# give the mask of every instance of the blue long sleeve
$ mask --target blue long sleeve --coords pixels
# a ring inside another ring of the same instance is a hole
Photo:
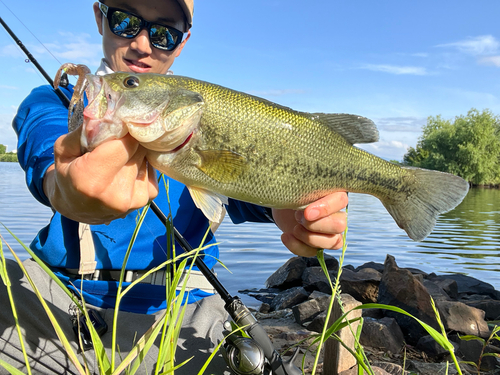
[[[54,92],[49,85],[35,88],[27,98],[22,102],[14,119],[12,125],[18,136],[17,153],[20,165],[26,171],[26,183],[33,196],[44,205],[51,206],[43,190],[43,178],[47,169],[54,161],[53,146],[58,137],[68,132],[67,125],[68,110]],[[63,89],[67,96],[71,97],[72,91]]]

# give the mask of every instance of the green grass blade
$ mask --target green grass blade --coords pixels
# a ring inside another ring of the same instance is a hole
[[[165,310],[161,317],[157,320],[155,322],[144,335],[140,338],[136,344],[128,354],[117,367],[112,374],[119,374],[123,372],[138,356],[145,351],[145,348],[150,348],[153,344],[165,320],[166,316],[166,312]],[[136,371],[138,367],[137,368],[133,371]]]
[[[1,366],[7,370],[10,374],[15,375],[23,375],[25,374],[21,371],[17,369],[8,363],[1,359],[0,360],[0,366]]]
[[[68,357],[74,365],[79,373],[83,375],[88,374],[79,362],[77,357],[63,331],[57,321],[50,308],[37,288],[24,266],[22,262],[18,257],[16,253],[12,251],[12,253],[19,265],[23,272],[25,276],[43,307],[59,339],[65,350]]]
[[[126,270],[126,267],[131,251],[150,205],[149,204],[143,208],[140,214],[138,221],[134,230],[126,252],[124,258],[123,264],[121,270],[120,277],[117,290],[117,293],[113,318],[112,340],[111,351],[111,371],[113,372],[115,368],[116,354],[116,332],[119,309],[120,303],[123,296],[121,292],[123,288],[123,282]]]
[[[3,250],[3,242],[6,242],[0,233],[0,275],[2,280],[6,287],[11,308],[19,340],[25,363],[28,374],[31,375],[31,370],[22,333],[12,292],[11,283],[8,274],[6,266],[6,261]]]
[[[91,336],[94,352],[98,362],[98,366],[101,374],[106,374],[110,373],[111,365],[103,344],[102,341],[93,324],[86,324],[90,332]],[[87,322],[91,322],[85,302],[82,295],[81,301],[82,299],[84,314]]]
[[[12,232],[4,225],[2,225],[9,233],[24,249],[31,257],[51,278],[71,299],[79,309],[83,312],[83,308],[76,297],[73,294],[67,287],[41,259],[27,246]]]

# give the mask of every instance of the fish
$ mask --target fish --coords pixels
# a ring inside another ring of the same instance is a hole
[[[186,185],[196,205],[211,222],[220,222],[224,214],[223,207],[230,198],[262,206],[280,209],[303,209],[313,202],[331,193],[341,191],[368,194],[379,199],[398,225],[414,241],[422,241],[430,234],[439,215],[456,207],[468,193],[469,185],[465,180],[453,174],[399,165],[385,160],[354,145],[378,141],[378,127],[369,119],[355,114],[333,113],[310,113],[298,111],[255,96],[207,82],[184,76],[118,72],[100,76],[85,73],[87,104],[83,111],[82,147],[89,151],[110,139],[119,139],[128,133],[147,149],[147,160],[157,170]]]

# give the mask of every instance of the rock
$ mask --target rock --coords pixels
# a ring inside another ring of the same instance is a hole
[[[311,320],[319,314],[327,309],[329,305],[331,296],[324,293],[318,292],[324,296],[320,296],[314,299],[309,299],[306,301],[292,307],[293,315],[294,313],[295,321],[299,324],[303,324],[306,322]]]
[[[436,278],[441,279],[451,279],[457,281],[458,290],[458,294],[475,294],[488,295],[494,299],[500,300],[500,292],[495,290],[492,285],[482,281],[476,279],[472,277],[459,274],[449,274],[445,276],[436,276]]]
[[[270,305],[272,310],[279,310],[292,307],[308,299],[309,293],[302,287],[294,287],[277,294],[276,296],[272,301]]]
[[[452,375],[459,374],[453,363],[448,364],[448,370],[446,363],[429,363],[421,362],[413,360],[409,360],[409,365],[408,369],[415,372],[420,375],[446,375],[444,374]],[[461,370],[463,375],[470,374],[463,370]]]
[[[398,307],[435,328],[439,329],[430,300],[430,296],[423,284],[416,279],[408,270],[399,268],[393,257],[387,254],[384,271],[379,288],[378,303],[390,305]],[[408,343],[415,345],[420,337],[427,335],[427,333],[421,325],[414,319],[405,315],[387,310],[386,315],[396,319],[404,334]]]
[[[332,271],[337,272],[339,264],[336,258],[332,256],[327,254],[323,254],[324,256],[325,263],[327,267],[327,269]],[[320,264],[317,258],[318,257],[302,257],[306,263],[306,267],[320,267]]]
[[[456,281],[452,279],[439,277],[435,277],[435,274],[434,276],[430,278],[430,281],[442,288],[447,294],[449,297],[455,300],[458,298],[458,285]]]
[[[303,271],[306,269],[306,262],[303,257],[292,257],[266,280],[266,285],[268,288],[275,287],[282,289],[301,285]]]
[[[305,269],[302,275],[303,287],[307,290],[311,292],[315,290],[320,291],[324,293],[331,294],[331,287],[326,276],[323,271],[322,267],[316,266],[318,267],[309,267]]]
[[[425,288],[426,288],[428,292],[435,301],[440,300],[450,300],[450,297],[440,286],[433,282],[429,280],[423,280],[423,284]]]
[[[310,294],[308,298],[310,299],[314,299],[321,298],[321,297],[330,299],[331,295],[331,293],[325,293],[318,291],[315,290]]]
[[[420,338],[417,343],[416,348],[420,350],[425,352],[428,356],[433,357],[439,357],[441,358],[450,353],[435,341],[436,340],[429,335]],[[459,345],[451,341],[450,341],[455,348],[458,349]]]
[[[325,311],[314,317],[314,318],[306,327],[308,330],[316,332],[321,333],[325,324],[326,315],[326,311]]]
[[[421,275],[424,279],[428,278],[429,275],[425,272],[419,269],[410,267],[403,268],[411,272],[413,274],[411,275],[417,276]]]
[[[356,272],[365,268],[369,268],[374,269],[381,273],[383,273],[385,266],[384,268],[384,264],[380,263],[372,262],[368,262],[356,268]]]
[[[485,338],[489,336],[490,332],[489,328],[484,318],[485,314],[484,311],[468,306],[463,303],[455,301],[436,301],[436,305],[444,325],[447,330],[453,330],[468,335],[473,335]]]
[[[344,264],[343,269],[348,269],[352,271],[356,271],[356,268],[354,266],[350,265],[345,265]]]
[[[489,299],[484,300],[462,301],[462,302],[469,306],[477,308],[485,312],[485,320],[489,321],[492,320],[500,320],[500,301]]]
[[[262,303],[259,309],[259,312],[262,313],[269,313],[271,311],[271,307],[270,305],[266,303]]]
[[[402,367],[396,364],[387,362],[377,361],[372,361],[371,363],[372,367],[374,366],[383,370],[387,372],[388,374],[393,375],[404,375],[409,374],[406,370],[404,372]]]
[[[363,303],[373,303],[377,301],[378,291],[382,274],[373,268],[364,268],[356,272],[354,272],[347,269],[343,269],[340,279],[341,291],[352,296],[357,300]]]
[[[358,366],[355,366],[351,368],[338,373],[340,375],[358,375]],[[381,368],[376,366],[372,366],[372,369],[375,375],[390,375],[393,373],[390,373]],[[367,374],[367,372],[363,370],[363,375]],[[401,371],[400,373],[397,374],[401,374]]]
[[[362,310],[362,314],[363,318],[370,318],[377,319],[381,319],[385,317],[385,310],[381,309],[371,308],[369,309],[364,309]]]
[[[276,288],[268,288],[264,289],[251,289],[239,290],[238,292],[245,294],[247,294],[252,297],[262,302],[267,304],[271,304],[276,295],[281,292],[281,290]]]
[[[402,332],[395,319],[387,317],[379,320],[365,317],[360,338],[360,343],[365,346],[383,349],[385,351],[389,351],[396,354],[399,353],[404,343],[404,337]]]
[[[460,340],[459,345],[459,349],[462,355],[464,360],[473,362],[477,364],[479,360],[483,346],[482,342],[475,340],[465,341],[467,340]],[[486,371],[492,370],[500,366],[500,362],[498,358],[491,356],[483,356],[481,359],[481,370]],[[489,344],[484,350],[485,353],[500,353],[500,349],[495,347]]]

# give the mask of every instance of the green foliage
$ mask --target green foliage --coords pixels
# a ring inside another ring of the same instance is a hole
[[[5,154],[6,152],[6,146],[2,144],[0,144],[0,154]]]
[[[432,169],[455,174],[476,185],[500,184],[500,118],[488,110],[479,111],[475,109],[471,109],[466,116],[457,116],[452,123],[450,120],[444,120],[441,116],[429,117],[423,130],[423,134],[415,148],[410,147],[404,158],[404,164],[417,167]]]
[[[18,158],[16,153],[7,153],[1,154],[0,152],[0,162],[18,162]]]

